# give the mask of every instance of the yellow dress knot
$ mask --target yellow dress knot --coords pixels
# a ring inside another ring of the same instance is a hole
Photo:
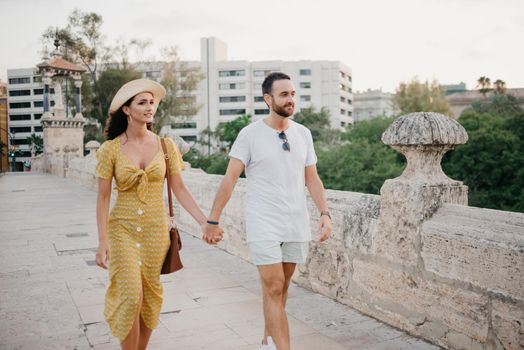
[[[140,201],[145,202],[147,191],[148,177],[146,171],[142,169],[138,169],[133,173],[129,175],[125,182],[117,186],[118,191],[126,191],[132,188],[137,183],[137,195]]]

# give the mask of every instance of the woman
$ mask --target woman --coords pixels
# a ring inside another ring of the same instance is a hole
[[[99,235],[99,245],[96,255],[97,265],[109,270],[110,283],[106,294],[104,314],[113,334],[120,339],[122,349],[145,349],[153,329],[157,326],[162,302],[162,286],[160,282],[160,270],[170,242],[163,192],[166,169],[160,138],[150,130],[157,106],[167,91],[159,84],[147,79],[138,79],[127,83],[120,88],[111,103],[106,131],[106,140],[97,152],[97,165],[96,172],[98,180],[97,220]],[[186,187],[180,174],[183,169],[183,162],[179,150],[171,139],[166,139],[170,168],[170,185],[177,200],[202,227],[206,222],[206,217]],[[117,200],[109,215],[111,184],[114,176],[118,193]],[[204,237],[208,243],[216,243],[221,237],[210,238]]]

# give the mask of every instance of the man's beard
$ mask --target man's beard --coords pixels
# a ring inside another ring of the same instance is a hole
[[[294,109],[294,105],[288,103],[283,107],[273,104],[273,111],[280,116],[286,118],[291,117],[289,116],[293,115]],[[290,113],[285,108],[290,105],[293,107]]]

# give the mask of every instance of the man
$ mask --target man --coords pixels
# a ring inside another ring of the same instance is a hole
[[[251,258],[259,271],[263,292],[263,304],[265,323],[264,337],[259,349],[276,350],[290,350],[290,337],[285,307],[289,284],[297,263],[305,263],[311,238],[305,190],[306,185],[320,213],[320,241],[325,241],[331,234],[332,226],[323,185],[317,173],[315,153],[311,133],[307,128],[289,119],[294,114],[295,90],[289,76],[283,73],[277,72],[268,75],[262,85],[263,97],[270,110],[270,116],[249,125],[241,130],[229,154],[230,160],[225,176],[217,192],[209,218],[204,230],[204,236],[207,242],[217,242],[220,238],[219,218],[232,193],[237,180],[245,168],[247,180],[246,207],[246,228]]]

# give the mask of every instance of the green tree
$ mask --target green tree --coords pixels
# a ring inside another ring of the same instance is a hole
[[[485,76],[481,76],[477,81],[477,88],[479,88],[479,92],[485,97],[488,92],[492,91],[490,78]]]
[[[494,85],[494,89],[493,89],[496,94],[505,94],[506,92],[506,84],[503,80],[499,79],[498,79],[492,84]]]
[[[101,27],[103,23],[102,16],[94,12],[86,12],[76,9],[69,15],[66,27],[62,28],[50,27],[45,30],[42,36],[44,46],[49,47],[56,39],[59,41],[62,54],[65,58],[73,62],[80,61],[87,70],[90,83],[94,86],[96,92],[97,74],[100,62],[108,62],[113,52],[104,43],[105,39],[101,31]],[[97,115],[96,119],[101,120],[103,111],[102,106],[101,96],[97,94],[90,94],[83,87],[84,101],[88,102],[84,106],[88,119],[93,114]]]
[[[27,140],[27,141],[33,150],[34,148],[35,155],[41,154],[43,151],[43,140],[41,136],[37,135],[33,133],[25,139]]]
[[[99,97],[100,106],[102,113],[95,118],[101,125],[103,130],[108,117],[109,107],[113,97],[122,85],[130,81],[141,77],[140,73],[131,68],[108,68],[100,73],[96,86],[97,90],[97,94]]]
[[[5,157],[6,153],[4,153],[4,149],[7,149],[7,146],[9,146],[0,140],[0,155]]]
[[[473,206],[505,210],[524,211],[524,157],[524,111],[519,107],[515,105],[515,100],[505,95],[494,95],[486,102],[464,111],[458,120],[462,124],[469,134],[469,140],[467,144],[458,147],[446,155],[443,160],[443,168],[450,177],[463,181],[469,188],[469,204]]]
[[[307,127],[311,132],[314,141],[322,143],[324,147],[337,144],[339,143],[342,135],[341,131],[336,129],[331,128],[329,109],[323,108],[318,112],[313,108],[310,109],[303,110],[293,115],[293,120]]]
[[[397,159],[397,155],[395,151],[380,143],[376,142],[371,142],[366,139],[357,139],[351,143],[334,146],[328,149],[316,148],[318,160],[317,166],[319,174],[326,188],[347,191],[351,191],[378,194],[383,183],[387,179],[396,177],[400,175],[404,167]]]
[[[448,101],[445,99],[444,94],[437,81],[435,79],[430,83],[429,81],[421,82],[417,78],[413,78],[409,83],[401,82],[397,88],[394,97],[394,102],[402,114],[417,112],[435,112],[450,115],[451,111]]]
[[[165,125],[170,125],[172,121],[185,120],[192,116],[196,115],[201,106],[197,102],[194,92],[197,88],[199,83],[204,77],[198,69],[189,67],[188,64],[180,60],[176,47],[163,48],[163,55],[166,62],[162,72],[162,79],[161,84],[166,88],[167,93],[156,113],[154,126],[157,133]]]
[[[239,132],[246,126],[251,123],[251,115],[247,114],[236,118],[228,122],[220,123],[215,131],[216,135],[221,142],[226,144],[227,149],[230,149],[237,137]]]

